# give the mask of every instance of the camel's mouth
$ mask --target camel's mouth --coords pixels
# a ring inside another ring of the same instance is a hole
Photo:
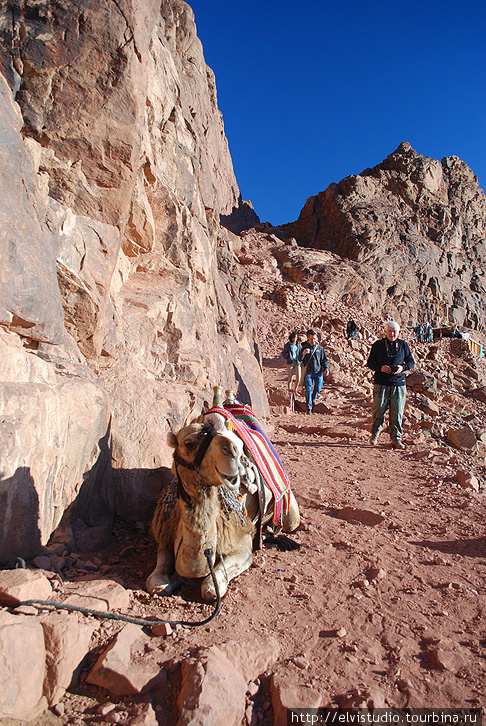
[[[239,473],[233,476],[229,476],[218,472],[220,475],[222,481],[222,485],[232,490],[239,489],[240,480]]]

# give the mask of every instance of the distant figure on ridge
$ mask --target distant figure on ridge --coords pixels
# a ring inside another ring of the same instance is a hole
[[[346,334],[347,340],[354,339],[358,327],[356,323],[353,319],[350,319],[347,324],[346,330]]]
[[[406,382],[405,371],[413,368],[415,363],[408,344],[397,336],[401,327],[394,321],[388,321],[385,326],[386,337],[377,341],[372,345],[367,364],[369,368],[375,372],[374,379],[372,418],[370,444],[375,446],[379,434],[383,427],[385,413],[389,408],[389,431],[393,449],[403,449],[402,436],[402,421],[406,398]]]
[[[283,349],[282,354],[286,361],[288,376],[288,390],[296,395],[301,378],[301,367],[299,358],[301,351],[301,344],[299,341],[297,332],[292,332]]]
[[[414,329],[415,334],[417,343],[418,342],[424,342],[423,337],[423,329],[420,323]]]
[[[319,343],[318,335],[313,329],[309,329],[306,334],[307,336],[307,341],[303,343],[300,355],[300,359],[304,368],[304,383],[307,412],[308,414],[312,413],[314,403],[323,386],[323,377],[329,375],[329,362],[323,347]]]

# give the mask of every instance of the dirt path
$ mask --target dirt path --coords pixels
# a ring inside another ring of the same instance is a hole
[[[171,646],[179,659],[182,646],[219,644],[228,640],[251,644],[257,652],[274,636],[279,645],[278,663],[270,668],[292,707],[348,705],[462,707],[485,706],[486,627],[485,614],[486,532],[484,497],[461,489],[445,473],[450,457],[450,448],[431,443],[409,446],[403,451],[391,450],[387,434],[382,434],[376,447],[369,446],[368,421],[371,403],[354,387],[325,385],[314,414],[286,413],[272,417],[272,439],[284,463],[301,509],[303,523],[294,537],[301,545],[300,552],[280,552],[270,549],[255,554],[255,565],[231,584],[218,620],[202,631],[188,632]],[[285,390],[285,369],[276,359],[268,359],[264,372],[269,384]],[[274,723],[268,707],[268,683],[260,696],[260,719],[265,725]],[[174,602],[187,606],[182,593]]]
[[[274,439],[287,470],[303,514],[303,530],[299,537],[303,547],[299,555],[285,555],[289,566],[297,581],[286,588],[296,606],[274,623],[279,630],[293,635],[289,658],[301,657],[306,668],[289,665],[289,677],[303,686],[309,684],[320,691],[324,702],[346,702],[345,694],[355,692],[354,702],[367,702],[370,693],[376,706],[469,706],[478,704],[485,690],[486,623],[484,619],[486,556],[484,497],[467,494],[443,474],[451,449],[431,444],[409,445],[403,452],[390,449],[388,435],[382,432],[377,447],[369,446],[368,422],[371,404],[354,388],[325,385],[315,415],[299,413],[277,416]],[[284,371],[271,367],[264,372],[285,386]]]

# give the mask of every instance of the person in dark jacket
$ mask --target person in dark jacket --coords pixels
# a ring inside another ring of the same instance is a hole
[[[354,339],[356,332],[358,327],[356,323],[353,319],[350,319],[347,324],[346,331],[346,336],[347,340]]]
[[[313,406],[323,384],[323,377],[329,375],[329,364],[328,359],[323,347],[319,343],[317,334],[312,328],[306,332],[307,337],[307,341],[302,344],[302,349],[299,356],[304,370],[304,384],[307,409],[308,414],[312,413]]]
[[[385,412],[389,409],[389,431],[393,448],[403,449],[404,445],[401,440],[402,436],[402,421],[406,397],[406,382],[405,371],[413,368],[415,363],[408,344],[397,336],[401,327],[394,320],[386,323],[385,329],[386,337],[375,342],[372,346],[367,363],[368,367],[375,372],[374,383],[371,433],[370,444],[375,446],[379,434],[384,425]]]

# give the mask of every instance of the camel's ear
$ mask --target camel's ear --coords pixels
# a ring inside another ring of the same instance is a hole
[[[218,433],[222,432],[225,433],[227,432],[226,423],[226,419],[222,414],[214,413],[210,413],[205,415],[203,420],[207,423],[210,422]]]
[[[172,448],[177,448],[177,439],[176,435],[172,432],[170,431],[167,436],[167,441],[168,445]]]

